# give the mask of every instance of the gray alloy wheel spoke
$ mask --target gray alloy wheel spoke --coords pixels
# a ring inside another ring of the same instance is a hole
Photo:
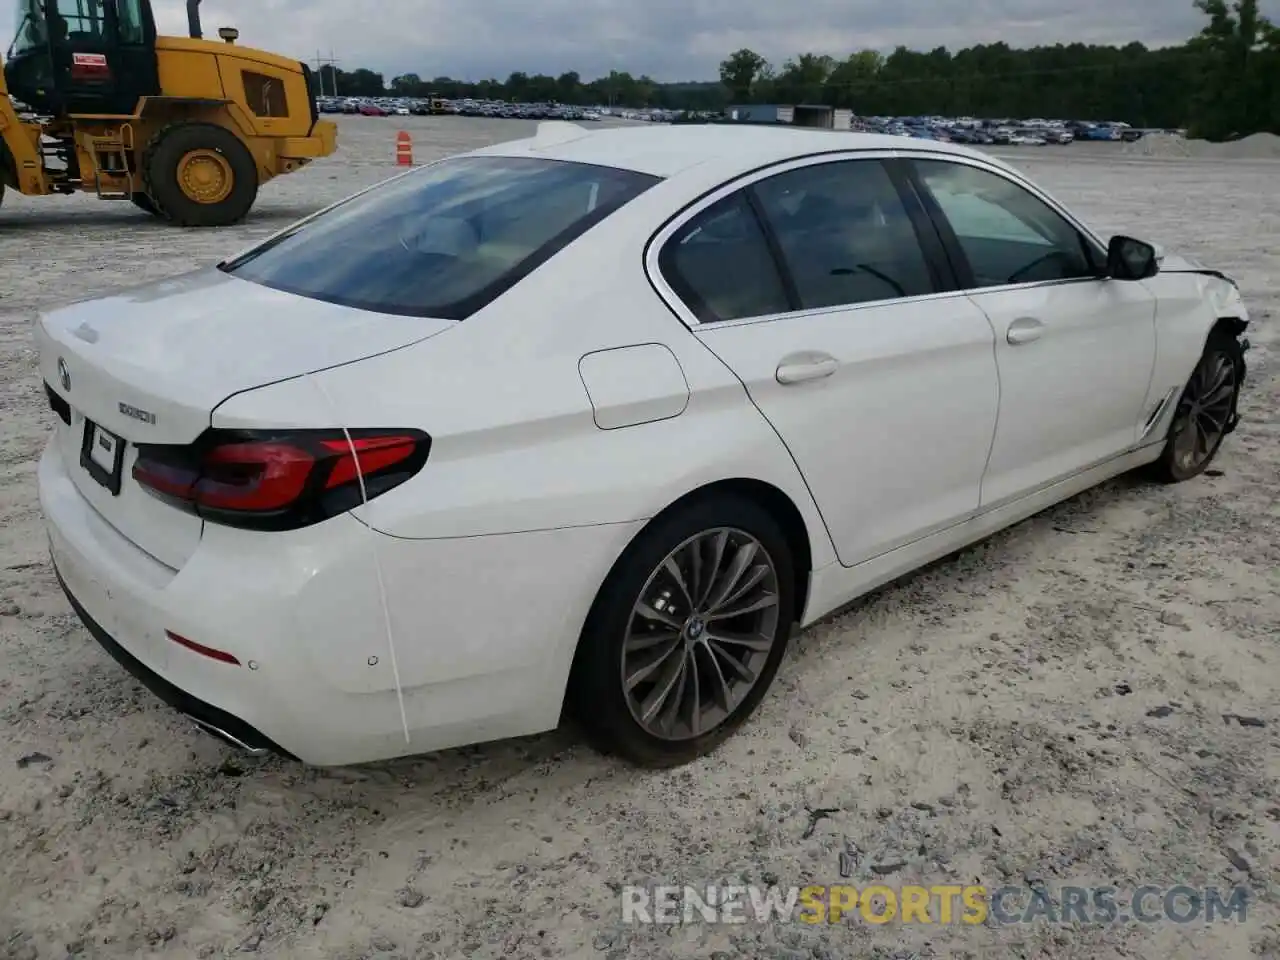
[[[712,542],[712,556],[705,575],[706,582],[703,590],[698,598],[697,608],[703,607],[708,596],[714,588],[720,566],[722,562],[729,535],[728,531],[717,531]],[[700,543],[697,549],[701,549]]]
[[[751,612],[756,612],[777,604],[778,600],[777,596],[772,594],[761,594],[756,598],[732,608],[722,608],[704,615],[704,619],[709,622],[735,618]]]
[[[689,685],[693,672],[686,652],[681,661],[677,678],[663,704],[655,720],[655,726],[667,732],[673,731],[683,715],[689,699]]]
[[[718,632],[708,632],[707,639],[709,643],[713,642],[721,647],[730,648],[743,648],[755,651],[766,651],[772,646],[772,642],[769,638],[760,636],[743,636]]]
[[[726,610],[730,610],[767,576],[770,568],[758,565],[753,567],[741,577],[735,589],[714,607],[710,607],[705,611],[709,620],[712,613],[716,614],[716,618],[724,618]]]
[[[1234,368],[1228,363],[1224,362],[1221,374],[1210,388],[1206,390],[1201,401],[1201,409],[1224,408],[1229,407],[1230,403],[1234,396],[1236,385]]]
[[[713,650],[708,646],[704,646],[704,658],[708,665],[706,673],[711,686],[711,698],[718,707],[727,713],[731,708],[733,701],[733,696],[728,682],[720,665],[719,659]]]
[[[1225,417],[1219,418],[1207,410],[1202,409],[1197,419],[1201,432],[1208,437],[1216,438],[1217,435],[1222,432],[1225,425]]]
[[[641,600],[635,607],[635,613],[648,620],[662,624],[678,631],[684,628],[683,621]]]
[[[636,633],[629,636],[624,643],[628,654],[633,654],[659,646],[681,640],[681,631],[673,630],[665,630],[649,633]]]
[[[691,589],[686,583],[685,578],[674,555],[668,557],[664,563],[664,568],[679,588],[684,599],[686,612],[692,610],[695,606]]]
[[[1202,364],[1198,367],[1192,380],[1193,394],[1195,396],[1203,395],[1208,385],[1208,367]]]
[[[1190,464],[1198,463],[1200,457],[1203,444],[1203,432],[1199,423],[1198,417],[1192,417],[1188,424],[1189,444],[1189,452],[1188,457]]]
[[[755,542],[750,542],[739,547],[729,565],[712,594],[703,601],[702,609],[710,611],[720,608],[732,594],[754,558],[757,548]]]
[[[641,705],[641,713],[646,722],[652,720],[667,701],[683,676],[686,668],[686,660],[682,649],[680,655],[665,658],[665,667],[657,677],[652,690]]]
[[[1174,458],[1183,469],[1192,470],[1208,459],[1225,433],[1236,390],[1235,366],[1230,358],[1221,354],[1216,354],[1198,366],[1179,405],[1174,427]]]
[[[1215,363],[1212,378],[1206,374],[1201,391],[1201,395],[1206,397],[1212,394],[1228,383],[1232,376],[1233,371],[1231,365],[1226,359],[1219,356]]]
[[[1234,391],[1234,384],[1229,384],[1224,385],[1202,403],[1202,410],[1229,411]]]
[[[631,690],[641,683],[653,677],[663,665],[672,660],[672,654],[683,649],[681,638],[677,635],[669,644],[666,649],[651,655],[626,676],[625,681],[626,689]]]
[[[717,641],[709,639],[706,645],[737,678],[748,683],[754,683],[755,674],[738,659],[725,650]]]
[[[1177,432],[1174,443],[1175,452],[1179,460],[1185,463],[1193,455],[1195,443],[1195,431],[1194,418],[1189,409],[1180,413],[1176,428]]]
[[[700,735],[702,718],[702,694],[697,654],[698,646],[690,648],[688,656],[688,669],[687,673],[685,713],[690,733],[694,736]]]
[[[690,556],[690,580],[691,608],[696,608],[701,597],[707,592],[703,582],[704,576],[704,566],[702,552],[702,541],[695,540],[686,546],[684,551]]]
[[[634,603],[621,650],[621,681],[628,708],[635,722],[649,735],[668,741],[689,740],[713,732],[732,715],[759,681],[774,647],[780,619],[779,580],[773,559],[755,537],[739,529],[719,528],[704,531],[676,547],[656,565]]]

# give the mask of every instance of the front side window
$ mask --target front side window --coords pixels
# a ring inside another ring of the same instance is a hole
[[[692,218],[664,246],[659,259],[661,273],[681,299],[702,323],[773,315],[792,309],[780,274],[759,221],[745,194],[739,191],[718,201]]]
[[[933,293],[935,288],[927,260],[902,199],[884,165],[876,160],[852,160],[817,164],[794,169],[758,182],[753,188],[794,282],[801,309],[812,309],[903,298]]]
[[[951,227],[973,273],[976,286],[985,287],[1022,283],[1076,279],[1097,276],[1084,238],[1067,220],[1023,187],[1009,179],[975,167],[946,161],[920,160],[914,163],[921,180]]]
[[[583,233],[660,180],[656,177],[616,168],[536,158],[462,157],[427,166],[350,200],[220,267],[231,275],[297,295],[381,313],[461,320],[482,308]]]

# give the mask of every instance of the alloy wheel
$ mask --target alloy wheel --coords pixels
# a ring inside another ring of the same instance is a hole
[[[668,741],[689,740],[711,732],[723,723],[757,685],[776,641],[779,623],[779,585],[776,565],[758,539],[738,528],[717,528],[693,536],[672,550],[650,575],[632,609],[622,648],[621,679],[632,718],[650,735]]]
[[[1224,352],[1216,351],[1207,355],[1197,367],[1182,396],[1175,414],[1172,458],[1178,470],[1184,473],[1194,472],[1212,457],[1227,431],[1232,411],[1237,382],[1235,362]]]

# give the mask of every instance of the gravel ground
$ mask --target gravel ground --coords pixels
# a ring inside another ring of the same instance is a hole
[[[818,958],[836,957],[1233,958],[1280,956],[1280,927],[1270,894],[1280,880],[1280,526],[1276,317],[1280,309],[1280,165],[1129,158],[1107,144],[1020,151],[1027,170],[1104,229],[1127,229],[1237,274],[1257,317],[1243,422],[1209,477],[1168,489],[1125,478],[1083,495],[900,583],[800,635],[758,717],[715,756],[677,772],[640,773],[593,754],[569,731],[357,769],[323,770],[239,758],[151,699],[88,638],[58,590],[48,563],[34,485],[35,461],[51,424],[36,377],[29,324],[32,311],[211,262],[331,201],[393,173],[394,130],[413,129],[420,160],[528,131],[521,121],[344,119],[340,154],[266,187],[253,217],[242,227],[205,233],[161,227],[126,203],[6,197],[0,228],[0,958],[217,956],[245,951],[294,957]],[[1031,884],[1246,884],[1257,896],[1244,923],[1087,926],[720,925],[622,926],[618,885],[629,883],[836,883],[839,852],[856,851],[852,882]]]

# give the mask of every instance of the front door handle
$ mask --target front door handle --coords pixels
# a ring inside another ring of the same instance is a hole
[[[780,384],[789,385],[825,378],[835,372],[839,362],[833,357],[824,353],[800,353],[787,356],[780,362],[776,370],[776,379]]]
[[[1043,335],[1044,325],[1040,321],[1033,318],[1025,317],[1014,320],[1008,328],[1006,337],[1009,344],[1014,346],[1029,343],[1039,339]]]

